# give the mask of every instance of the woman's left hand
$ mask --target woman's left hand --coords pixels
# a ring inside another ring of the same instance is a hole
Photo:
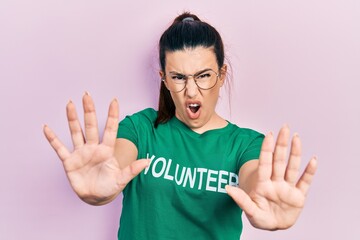
[[[280,130],[274,149],[274,138],[272,133],[267,134],[263,142],[259,159],[258,167],[255,173],[255,182],[250,186],[254,186],[247,193],[239,187],[230,186],[226,186],[227,192],[245,213],[251,224],[257,228],[270,230],[285,229],[290,227],[295,223],[303,208],[307,193],[317,168],[317,160],[315,156],[310,160],[300,178],[298,179],[301,157],[301,142],[299,137],[296,133],[292,139],[290,153],[288,161],[286,161],[289,138],[289,128],[286,126]]]

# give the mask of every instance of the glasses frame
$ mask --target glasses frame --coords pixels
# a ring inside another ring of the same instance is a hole
[[[216,86],[216,85],[218,81],[220,69],[219,68],[219,72],[215,72],[214,70],[209,68],[210,69],[205,69],[193,74],[185,74],[177,73],[180,75],[184,77],[185,78],[185,82],[184,86],[181,90],[177,91],[173,91],[168,88],[169,91],[176,93],[178,93],[182,91],[186,88],[189,78],[190,77],[192,77],[197,87],[202,90],[209,90]],[[196,75],[200,75],[203,73],[207,72],[208,71],[212,71],[216,76],[216,80],[214,84],[214,85],[209,88],[203,88],[199,86],[196,79],[195,78]],[[165,84],[167,75],[165,72],[162,80]]]

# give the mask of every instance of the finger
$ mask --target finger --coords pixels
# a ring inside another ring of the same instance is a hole
[[[272,168],[273,148],[273,144],[274,138],[273,140],[273,135],[270,131],[265,137],[263,141],[260,154],[259,159],[258,173],[259,181],[265,181],[270,179],[272,172]]]
[[[96,116],[95,107],[92,99],[88,92],[85,92],[83,99],[84,116],[85,122],[85,130],[86,142],[90,144],[98,144],[99,142],[99,138],[98,125]]]
[[[306,168],[298,182],[296,187],[301,190],[304,195],[307,195],[307,193],[311,184],[313,178],[316,172],[317,168],[317,158],[315,157],[313,157],[308,164]]]
[[[228,194],[237,204],[246,214],[249,218],[253,217],[257,209],[257,205],[252,201],[248,194],[247,194],[240,188],[228,185],[226,186],[225,187],[226,191]]]
[[[296,134],[295,134],[292,140],[290,155],[288,164],[286,170],[285,176],[285,180],[291,185],[295,185],[298,177],[301,160],[301,141],[298,135]]]
[[[272,180],[278,181],[280,180],[284,180],[284,176],[286,167],[286,161],[288,144],[290,133],[288,126],[285,126],[280,129],[278,137],[276,142],[273,160],[273,165]]]
[[[130,165],[123,169],[123,174],[121,179],[121,183],[125,185],[129,182],[135,177],[142,171],[147,167],[149,166],[150,162],[150,160],[148,159],[141,159],[133,162]]]
[[[66,107],[68,123],[70,131],[73,144],[75,149],[80,147],[84,145],[84,137],[79,120],[78,119],[77,113],[75,107],[75,106],[72,102],[70,100]]]
[[[118,127],[119,110],[117,109],[119,108],[117,99],[114,99],[109,106],[108,117],[105,128],[103,138],[103,144],[110,147],[114,147],[116,140],[117,133]]]
[[[69,151],[67,149],[61,142],[57,137],[53,131],[46,125],[44,125],[43,130],[45,136],[50,144],[56,152],[60,159],[63,161],[70,155]]]

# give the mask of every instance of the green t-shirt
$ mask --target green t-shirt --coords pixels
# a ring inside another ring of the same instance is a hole
[[[125,240],[182,240],[187,239],[206,240],[215,239],[238,240],[242,232],[241,210],[233,200],[226,194],[225,185],[238,185],[238,173],[241,166],[249,160],[258,158],[264,135],[252,130],[241,128],[229,122],[225,128],[212,130],[199,134],[193,131],[175,117],[168,122],[155,128],[154,123],[158,113],[153,109],[146,109],[131,116],[127,116],[119,125],[118,138],[124,138],[133,142],[138,150],[138,159],[147,158],[151,160],[151,165],[130,182],[123,191],[123,206],[118,235],[118,239]]]

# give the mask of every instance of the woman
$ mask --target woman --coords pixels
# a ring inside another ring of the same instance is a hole
[[[118,125],[118,104],[116,99],[111,102],[102,143],[99,142],[99,134],[93,101],[88,93],[84,95],[83,100],[85,123],[85,135],[80,126],[74,104],[70,101],[67,106],[67,115],[74,148],[72,153],[61,143],[49,127],[45,126],[44,131],[46,137],[61,159],[71,185],[78,196],[84,201],[93,205],[101,205],[111,202],[123,191],[123,206],[118,239],[182,239],[193,237],[200,239],[239,239],[242,229],[241,214],[243,210],[253,227],[270,230],[285,229],[293,225],[302,210],[308,189],[316,169],[316,158],[311,159],[302,175],[298,181],[301,152],[300,138],[296,134],[292,137],[289,160],[286,161],[288,143],[290,136],[289,129],[286,125],[280,130],[275,146],[272,132],[265,136],[253,130],[241,128],[227,121],[217,114],[215,110],[220,90],[226,79],[227,67],[224,63],[224,47],[219,33],[211,26],[190,13],[184,13],[176,18],[173,23],[162,35],[159,44],[159,49],[161,86],[158,111],[147,109],[127,117]]]

